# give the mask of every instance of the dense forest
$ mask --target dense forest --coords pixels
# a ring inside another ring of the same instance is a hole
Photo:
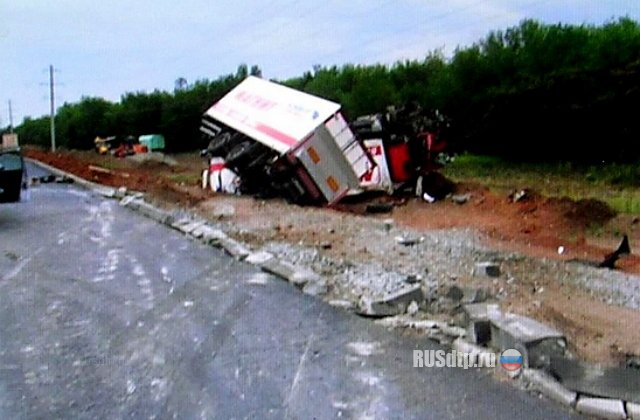
[[[446,135],[452,151],[470,151],[521,160],[610,161],[630,161],[640,159],[640,117],[637,106],[640,102],[640,25],[631,19],[623,18],[600,26],[584,25],[549,25],[530,20],[503,31],[494,31],[473,45],[458,49],[448,58],[438,51],[428,53],[423,60],[399,62],[393,65],[349,65],[327,67],[317,66],[299,77],[281,82],[342,104],[345,115],[352,119],[359,115],[384,111],[387,106],[416,102],[426,109],[438,109],[452,120],[451,129]],[[201,113],[249,74],[260,74],[259,67],[240,65],[236,73],[210,80],[201,80],[190,85],[178,78],[174,92],[126,93],[117,104],[98,98],[85,97],[78,103],[64,105],[58,109],[56,120],[58,144],[70,148],[86,149],[92,147],[95,136],[160,133],[165,135],[169,152],[194,150],[202,146],[198,130]],[[44,145],[49,143],[49,117],[25,120],[17,129],[22,142]]]

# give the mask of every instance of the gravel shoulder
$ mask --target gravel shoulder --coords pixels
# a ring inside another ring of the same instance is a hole
[[[216,197],[201,202],[196,209],[202,216],[222,222],[231,235],[272,253],[284,260],[308,266],[328,279],[330,287],[329,299],[339,299],[357,302],[363,295],[375,297],[402,287],[417,278],[435,296],[444,295],[452,285],[483,288],[498,299],[503,309],[532,317],[551,324],[567,334],[572,352],[582,359],[607,364],[618,364],[631,355],[640,355],[640,331],[634,327],[640,320],[640,280],[636,275],[545,258],[530,257],[521,253],[496,251],[489,238],[476,230],[467,228],[420,230],[399,226],[393,219],[393,214],[379,217],[360,216],[331,210],[292,206],[277,200],[261,201],[246,197]],[[473,270],[476,264],[485,261],[499,262],[502,274],[496,278],[475,276]],[[415,245],[406,246],[398,243],[398,237],[416,239]]]

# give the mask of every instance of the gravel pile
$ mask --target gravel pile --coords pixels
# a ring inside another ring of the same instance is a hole
[[[496,252],[483,245],[481,235],[472,229],[451,229],[420,232],[398,227],[379,219],[317,211],[307,212],[301,209],[282,217],[280,223],[292,225],[299,230],[327,230],[331,225],[335,227],[335,242],[345,257],[340,258],[330,257],[320,247],[273,241],[273,233],[257,227],[254,222],[244,223],[224,223],[224,230],[234,232],[249,232],[257,237],[265,236],[265,240],[261,247],[284,260],[305,266],[326,277],[332,288],[334,297],[356,300],[363,295],[376,297],[406,286],[407,282],[420,281],[428,292],[454,284],[460,279],[472,279],[474,268],[477,262],[491,261],[500,263],[503,273],[499,279],[483,280],[490,290],[500,298],[507,296],[515,281],[533,285],[547,280],[560,284],[576,284],[604,302],[634,309],[640,309],[640,280],[635,276],[611,270],[595,268],[579,264],[532,258],[515,253]],[[409,242],[413,244],[404,245],[400,242]]]

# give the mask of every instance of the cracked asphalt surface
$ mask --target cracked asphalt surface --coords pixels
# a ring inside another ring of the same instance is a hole
[[[301,293],[294,286],[134,213],[77,186],[48,184],[32,188],[30,201],[0,206],[0,418],[237,418],[476,418],[566,418],[574,415],[552,403],[495,380],[488,371],[438,368],[412,368],[413,349],[440,349],[437,343],[391,331]],[[40,170],[30,165],[30,176],[39,176]]]

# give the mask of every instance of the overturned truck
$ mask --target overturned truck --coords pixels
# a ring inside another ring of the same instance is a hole
[[[208,148],[202,153],[210,159],[211,165],[203,174],[203,186],[208,184],[220,189],[223,176],[227,178],[227,183],[234,183],[233,192],[263,196],[282,196],[297,204],[334,204],[347,194],[360,192],[361,182],[376,164],[362,142],[354,134],[341,113],[339,104],[301,92],[291,88],[255,77],[250,76],[237,86],[204,113],[200,130],[209,141]]]

